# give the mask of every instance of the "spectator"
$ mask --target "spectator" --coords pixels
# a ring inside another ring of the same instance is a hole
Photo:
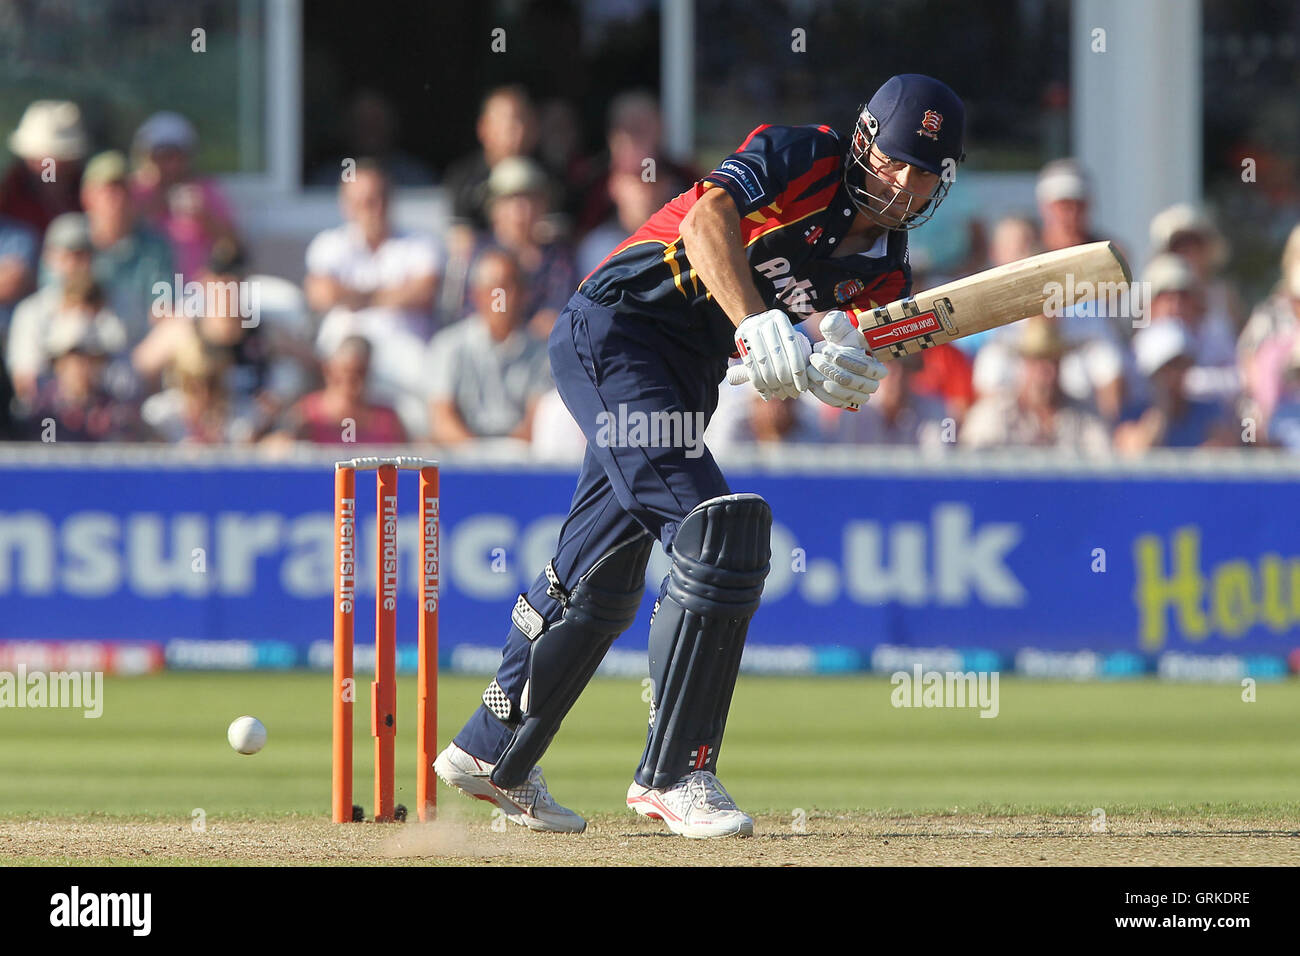
[[[78,191],[82,162],[88,150],[88,141],[82,126],[80,111],[76,104],[68,101],[41,100],[30,103],[9,140],[9,148],[16,158],[0,179],[0,214],[25,224],[36,232],[36,241],[40,241],[49,223],[60,214],[79,210]]]
[[[1102,302],[1081,302],[1067,305],[1062,315],[1056,317],[1062,334],[1071,345],[1060,366],[1060,387],[1071,402],[1089,405],[1107,422],[1114,422],[1120,417],[1126,399],[1125,354],[1127,335],[1106,312]],[[1090,228],[1090,184],[1080,165],[1074,159],[1061,159],[1046,164],[1039,173],[1035,191],[1041,223],[1041,238],[1044,251],[1053,251],[1099,240]]]
[[[57,343],[67,341],[71,335],[66,326],[77,328],[93,326],[96,332],[96,341],[110,359],[122,355],[126,348],[126,331],[119,319],[105,307],[104,291],[87,271],[75,271],[64,283],[48,286],[45,294],[39,293],[25,300],[11,332],[6,358],[16,394],[23,400],[32,400],[36,394],[40,378],[49,371]],[[47,231],[47,242],[61,224],[56,220]]]
[[[1281,263],[1281,276],[1271,295],[1254,309],[1238,340],[1237,354],[1246,390],[1256,401],[1268,406],[1275,397],[1268,394],[1270,379],[1260,380],[1255,371],[1257,353],[1266,341],[1289,338],[1300,324],[1300,224],[1291,231],[1285,245]]]
[[[1022,322],[1019,327],[1017,385],[1013,393],[996,393],[980,399],[970,410],[959,434],[961,444],[974,448],[1006,446],[1047,446],[1091,456],[1105,454],[1109,447],[1109,435],[1100,417],[1069,402],[1060,386],[1060,364],[1072,346],[1061,335],[1056,323],[1042,316]]]
[[[521,306],[521,313],[529,331],[541,340],[545,340],[560,311],[573,293],[578,280],[572,254],[567,245],[552,238],[544,226],[548,210],[547,181],[542,168],[530,160],[514,157],[498,164],[489,179],[491,238],[496,245],[510,252],[518,263],[526,299]]]
[[[113,397],[105,386],[104,375],[111,349],[102,339],[100,326],[95,322],[59,321],[48,342],[53,374],[43,379],[29,408],[27,416],[31,438],[43,441],[78,442],[143,440],[149,436],[133,405]]]
[[[558,187],[557,208],[563,211],[567,220],[572,221],[579,212],[578,206],[583,197],[582,177],[586,168],[585,159],[581,153],[582,125],[578,112],[571,101],[563,99],[550,99],[542,104],[538,111],[538,123],[539,135],[536,153],[552,182]]]
[[[86,219],[82,213],[65,213],[51,222],[45,233],[42,260],[42,283],[38,290],[21,301],[15,309],[8,331],[6,353],[6,366],[14,381],[19,394],[29,400],[34,394],[36,379],[47,367],[49,357],[44,339],[61,307],[63,285],[75,277],[92,278],[91,264],[93,248]]]
[[[1005,330],[992,329],[959,340],[952,344],[973,358],[972,386],[977,396],[1014,389],[1016,377],[1016,357],[1013,349],[1006,344],[1015,342]],[[1006,216],[995,223],[990,238],[988,267],[992,268],[1027,258],[1042,251],[1036,223],[1032,219],[1022,216]]]
[[[164,236],[138,224],[129,191],[127,161],[120,152],[110,151],[97,154],[86,165],[81,192],[93,248],[92,271],[105,289],[110,309],[125,325],[130,346],[138,343],[148,332],[158,296],[155,286],[161,283],[171,290],[175,282],[170,248]]]
[[[486,229],[487,180],[492,170],[504,159],[531,155],[537,140],[537,121],[529,95],[522,86],[503,86],[491,90],[483,100],[476,128],[480,149],[452,164],[445,175],[444,184],[451,199],[453,225],[479,231]]]
[[[1180,203],[1169,207],[1153,217],[1150,227],[1150,236],[1154,254],[1171,253],[1182,257],[1193,269],[1204,300],[1205,324],[1225,327],[1234,338],[1242,327],[1244,316],[1240,299],[1235,288],[1221,273],[1229,255],[1228,243],[1206,212],[1188,203]]]
[[[719,400],[719,414],[710,421],[707,436],[708,446],[716,456],[726,459],[738,450],[751,450],[759,448],[775,448],[785,445],[824,444],[828,437],[819,420],[821,406],[805,399],[765,401],[751,389],[740,390],[723,384]]]
[[[965,353],[952,344],[942,344],[920,352],[920,366],[909,380],[909,388],[916,394],[943,402],[948,414],[960,423],[976,399],[973,372],[973,363]]]
[[[1278,363],[1282,366],[1277,387],[1278,397],[1267,418],[1266,435],[1269,441],[1293,452],[1300,452],[1300,335],[1294,335],[1289,341],[1289,347],[1285,354],[1285,361]]]
[[[534,460],[553,463],[580,464],[586,453],[586,438],[556,389],[552,388],[537,401],[532,423],[531,453]]]
[[[8,331],[15,306],[35,288],[35,276],[37,253],[37,240],[35,231],[22,222],[0,215],[0,336]]]
[[[613,212],[610,218],[589,232],[578,246],[576,258],[577,275],[582,276],[588,275],[622,242],[649,219],[658,209],[672,198],[666,184],[656,181],[644,182],[639,174],[632,172],[613,172],[608,178],[607,185],[613,204]]]
[[[664,153],[662,138],[662,121],[657,101],[651,94],[641,91],[628,91],[615,97],[609,106],[607,128],[607,151],[592,162],[587,178],[590,184],[577,223],[577,235],[583,235],[609,218],[614,210],[608,180],[613,173],[634,173],[639,177],[649,172],[655,180],[663,183],[667,195],[674,195],[685,190],[699,178],[695,171],[671,161]]]
[[[479,257],[471,277],[471,295],[476,313],[436,335],[429,348],[430,412],[433,440],[449,446],[479,437],[508,437],[529,441],[536,400],[552,387],[546,345],[523,330],[525,290],[522,286],[521,271],[513,256],[504,250],[488,250]]]
[[[142,417],[165,442],[190,444],[219,444],[248,442],[256,435],[261,416],[251,403],[231,393],[229,387],[230,353],[205,341],[192,330],[172,356],[168,371],[169,388],[150,397],[142,404]]]
[[[297,356],[288,349],[277,349],[273,331],[254,310],[256,290],[244,281],[244,257],[241,249],[224,239],[216,248],[206,269],[198,276],[203,299],[193,307],[198,316],[170,314],[159,321],[131,355],[137,374],[146,382],[156,382],[194,339],[220,359],[227,378],[224,391],[250,421],[256,419],[248,438],[259,438],[299,392],[301,378]]]
[[[287,414],[280,430],[295,439],[320,444],[354,442],[364,444],[393,444],[406,442],[407,438],[399,417],[390,407],[369,402],[365,393],[372,351],[369,341],[359,335],[344,340],[323,365],[324,387],[303,397]]]
[[[358,161],[354,180],[341,183],[339,194],[344,224],[321,233],[308,245],[305,289],[310,307],[325,315],[320,334],[330,352],[350,334],[359,333],[371,337],[396,331],[427,340],[431,330],[431,310],[438,277],[439,256],[432,237],[399,230],[391,222],[389,182],[381,169],[370,159]]]
[[[1115,449],[1126,454],[1140,454],[1153,447],[1191,448],[1208,444],[1240,444],[1234,437],[1236,430],[1223,403],[1192,398],[1186,387],[1187,374],[1194,364],[1195,347],[1193,337],[1181,321],[1170,319],[1143,328],[1134,336],[1133,345],[1139,370],[1150,379],[1151,404],[1137,419],[1120,423],[1115,432]]]
[[[1229,318],[1223,314],[1212,316],[1206,314],[1205,290],[1196,272],[1188,261],[1173,253],[1163,253],[1152,259],[1141,276],[1149,291],[1148,317],[1152,324],[1172,320],[1181,321],[1189,338],[1193,367],[1188,370],[1185,383],[1190,394],[1195,397],[1226,399],[1238,394],[1240,381],[1235,365],[1234,332]]]
[[[949,417],[943,402],[934,397],[916,394],[911,384],[924,365],[919,355],[910,355],[891,362],[888,373],[870,402],[855,413],[847,413],[839,409],[825,408],[830,413],[829,432],[839,443],[923,447],[929,449],[944,447],[946,418],[952,430],[947,441],[955,440],[955,420]]]
[[[312,186],[333,186],[339,183],[345,161],[362,156],[371,157],[382,169],[391,185],[397,187],[419,187],[433,185],[434,177],[429,167],[416,157],[402,149],[398,143],[399,119],[391,103],[382,93],[364,88],[354,95],[346,108],[343,139],[347,153],[339,155],[335,162],[315,168],[310,178]]]
[[[424,392],[427,385],[423,362],[431,324],[430,307],[438,280],[439,257],[433,238],[395,229],[389,219],[389,189],[384,175],[369,159],[358,162],[355,180],[340,185],[340,202],[346,224],[319,234],[308,247],[305,289],[309,306],[325,315],[316,339],[316,353],[323,360],[334,353],[345,339],[359,334],[372,344],[371,381],[375,397],[395,408],[409,434],[425,434],[428,428]]]
[[[130,181],[132,200],[143,221],[169,240],[176,270],[187,280],[194,279],[206,264],[215,243],[221,240],[235,241],[235,231],[231,209],[215,180],[195,175],[191,164],[199,141],[194,127],[185,117],[173,112],[159,112],[151,116],[136,132],[133,145],[136,170]]]
[[[1060,159],[1048,163],[1041,169],[1036,183],[1035,194],[1042,226],[1041,233],[1043,247],[1048,252],[1098,240],[1090,228],[1090,190],[1087,178],[1079,164],[1074,159]]]

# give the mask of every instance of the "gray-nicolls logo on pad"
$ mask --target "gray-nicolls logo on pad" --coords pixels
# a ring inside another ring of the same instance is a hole
[[[56,927],[121,927],[130,928],[134,936],[148,936],[151,931],[152,894],[145,892],[128,893],[84,892],[74,884],[68,893],[56,893],[51,898],[50,925]]]

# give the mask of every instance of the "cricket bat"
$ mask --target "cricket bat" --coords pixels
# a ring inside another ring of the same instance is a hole
[[[1053,310],[1055,314],[1073,305],[1098,299],[1111,301],[1127,293],[1131,277],[1129,266],[1113,242],[1099,241],[1033,256],[965,277],[880,307],[844,310],[863,333],[868,347],[880,361],[887,361]],[[728,368],[727,380],[734,385],[749,381],[748,371],[742,364]]]

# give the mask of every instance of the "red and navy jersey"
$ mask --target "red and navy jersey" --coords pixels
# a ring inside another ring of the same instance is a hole
[[[654,322],[671,338],[690,350],[720,357],[734,352],[734,326],[704,287],[684,249],[680,228],[683,218],[706,189],[723,188],[733,198],[740,213],[742,239],[759,293],[770,306],[784,308],[794,319],[835,308],[870,309],[910,294],[911,279],[905,231],[891,231],[874,255],[832,256],[854,221],[856,211],[843,184],[843,167],[848,143],[831,128],[824,126],[760,126],[705,178],[658,210],[645,224],[619,246],[579,285],[579,292],[599,304]]]

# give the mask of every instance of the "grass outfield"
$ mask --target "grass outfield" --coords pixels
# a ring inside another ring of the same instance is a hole
[[[879,677],[804,679],[745,677],[737,687],[720,770],[729,791],[771,831],[795,832],[800,810],[814,832],[837,819],[875,834],[941,826],[944,818],[960,818],[981,834],[980,820],[1016,819],[1007,834],[1035,829],[1035,819],[1087,834],[1093,808],[1102,807],[1112,822],[1142,820],[1141,831],[1204,821],[1219,831],[1300,831],[1300,685],[1293,681],[1259,685],[1257,702],[1243,703],[1238,685],[1192,685],[1142,681],[1076,684],[1002,680],[998,717],[982,719],[975,710],[894,709],[887,680]],[[172,673],[105,682],[103,717],[87,720],[79,711],[0,709],[0,860],[62,859],[57,842],[25,841],[37,819],[149,826],[188,832],[193,810],[203,809],[209,827],[250,821],[320,827],[329,811],[329,675]],[[650,836],[660,827],[631,819],[622,801],[643,741],[646,711],[636,680],[594,680],[544,761],[549,784],[561,802],[617,829]],[[398,800],[414,808],[414,679],[406,678],[399,693]],[[442,739],[455,731],[479,698],[484,678],[445,677],[439,690]],[[258,716],[269,728],[269,744],[256,756],[237,756],[224,740],[227,723],[244,712]],[[356,796],[372,812],[372,750],[365,689],[357,707]],[[531,835],[489,833],[490,806],[441,790],[444,816],[498,841]],[[166,857],[166,841],[154,852],[153,861]]]

